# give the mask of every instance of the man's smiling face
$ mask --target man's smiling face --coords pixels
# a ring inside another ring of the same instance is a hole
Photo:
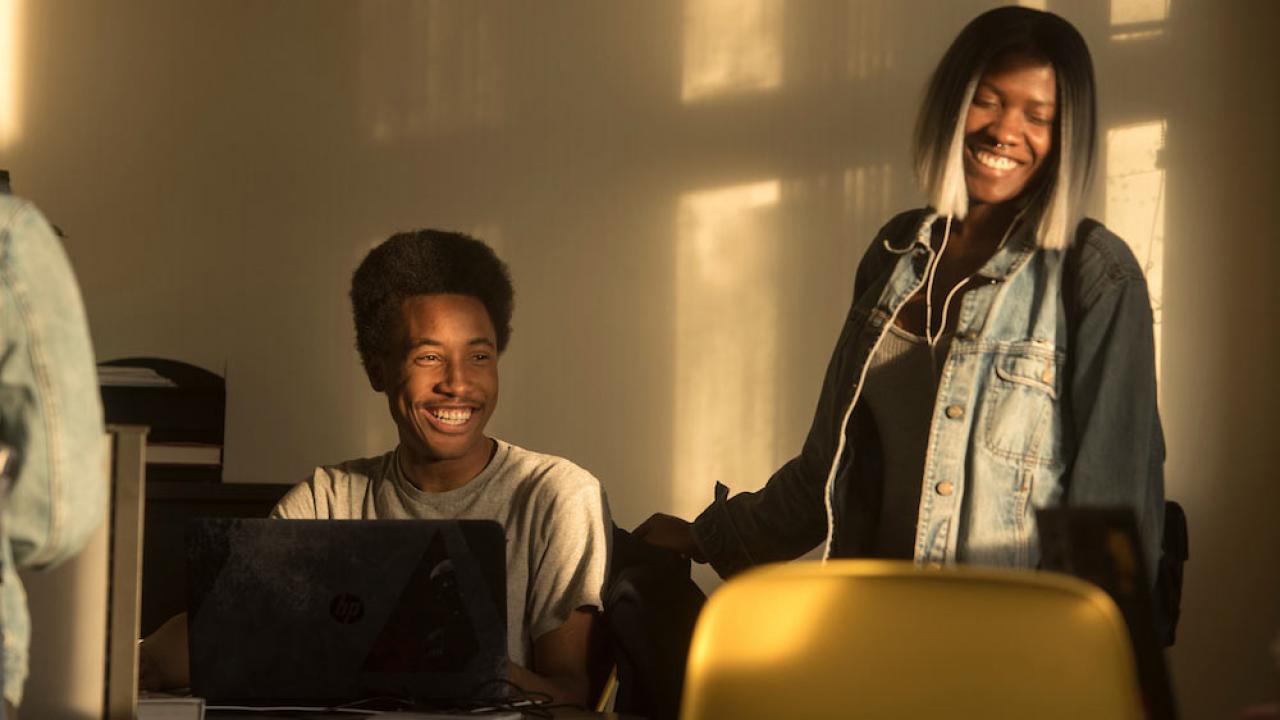
[[[419,462],[451,461],[468,466],[475,464],[477,473],[488,461],[490,448],[483,431],[497,403],[498,386],[496,333],[485,306],[475,297],[451,294],[416,295],[404,301],[383,358],[369,370],[374,389],[387,395],[390,413],[397,426],[401,447]]]

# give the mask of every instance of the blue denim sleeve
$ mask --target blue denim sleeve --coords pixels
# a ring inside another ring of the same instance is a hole
[[[56,235],[34,206],[11,196],[0,196],[0,440],[15,450],[15,463],[10,467],[11,488],[3,507],[5,532],[0,538],[0,561],[3,565],[3,582],[0,586],[0,623],[3,627],[4,659],[4,699],[20,705],[27,671],[30,624],[26,598],[15,567],[49,567],[76,554],[104,518],[109,489],[105,473],[103,419],[95,367],[82,301],[70,265]]]
[[[1135,510],[1149,576],[1154,580],[1163,530],[1164,502],[1163,466],[1165,450],[1157,403],[1152,311],[1147,286],[1141,269],[1125,242],[1103,229],[1090,235],[1081,251],[1076,293],[1080,301],[1071,380],[1071,400],[1076,450],[1066,493],[1066,504],[1081,506],[1128,506]]]
[[[103,415],[93,355],[82,299],[67,257],[55,233],[32,204],[8,197],[0,205],[0,332],[4,350],[0,358],[0,437],[17,451],[17,463],[5,515],[5,526],[18,566],[39,567],[55,565],[78,552],[104,517],[108,490],[105,476]]]

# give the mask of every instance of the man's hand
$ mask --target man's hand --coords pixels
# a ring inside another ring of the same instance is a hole
[[[509,680],[524,690],[544,693],[550,696],[553,703],[589,707],[591,650],[593,646],[593,634],[599,629],[595,611],[583,608],[574,611],[566,623],[536,639],[533,648],[534,669],[529,669],[509,660]]]
[[[693,535],[691,523],[680,518],[657,512],[637,527],[633,532],[634,536],[650,544],[672,550],[699,563],[706,563],[707,559],[698,545]]]
[[[170,690],[189,686],[189,662],[187,632],[187,613],[182,613],[172,617],[141,642],[139,650],[139,687],[143,690]]]

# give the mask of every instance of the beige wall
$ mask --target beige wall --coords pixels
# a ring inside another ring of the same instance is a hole
[[[242,482],[297,481],[316,464],[385,451],[394,439],[381,402],[367,388],[352,348],[345,285],[362,252],[394,230],[428,225],[471,231],[490,241],[510,263],[519,289],[513,344],[502,362],[503,396],[493,430],[513,442],[571,457],[602,478],[620,523],[630,527],[656,509],[689,515],[710,499],[713,480],[752,490],[800,446],[830,346],[847,305],[855,262],[890,212],[918,204],[908,165],[908,133],[925,77],[952,36],[986,1],[783,3],[777,0],[503,3],[0,0],[1,48],[13,78],[0,80],[0,163],[67,233],[101,358],[158,354],[203,365],[228,376],[227,480]],[[1189,510],[1193,531],[1184,623],[1172,664],[1187,717],[1227,716],[1246,702],[1277,696],[1277,679],[1265,646],[1280,628],[1280,525],[1270,453],[1278,396],[1271,359],[1280,348],[1275,272],[1280,260],[1271,206],[1278,196],[1276,3],[1173,1],[1109,0],[1046,0],[1080,27],[1096,52],[1104,130],[1154,126],[1103,145],[1096,210],[1111,223],[1127,226],[1162,286],[1162,391],[1169,447],[1168,488]],[[1149,25],[1113,27],[1114,10],[1152,13]]]

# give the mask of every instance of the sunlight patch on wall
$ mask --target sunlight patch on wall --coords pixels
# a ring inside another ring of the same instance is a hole
[[[1163,35],[1164,31],[1163,24],[1169,17],[1170,0],[1111,0],[1110,13],[1110,23],[1112,27],[1112,39],[1120,41],[1147,39]]]
[[[676,282],[673,497],[675,514],[692,517],[710,502],[715,480],[734,486],[746,478],[757,482],[775,469],[774,435],[777,406],[777,355],[778,243],[774,223],[781,185],[775,180],[688,193],[679,202],[677,219]]]
[[[1168,17],[1169,13],[1170,0],[1112,0],[1110,11],[1110,21],[1113,26],[1165,21]]]
[[[1047,0],[1018,0],[1017,5],[1043,11],[1047,10]]]
[[[1158,121],[1112,128],[1107,133],[1106,194],[1106,224],[1110,229],[1128,242],[1146,276],[1151,297],[1155,326],[1156,368],[1159,376],[1162,319],[1163,271],[1165,232],[1165,196],[1166,176],[1161,157],[1165,145],[1166,121]]]
[[[19,10],[19,0],[0,0],[0,147],[9,148],[19,136],[19,90],[18,85],[21,66],[18,25],[20,21]]]
[[[413,3],[363,2],[358,5],[360,16],[359,122],[373,141],[378,144],[433,136],[462,130],[497,126],[503,114],[500,43],[494,21],[483,5],[432,0]]]
[[[888,10],[883,2],[864,2],[849,5],[847,29],[847,68],[849,76],[856,79],[868,78],[892,69],[893,56],[888,42],[893,36],[888,27]]]
[[[781,38],[782,0],[686,0],[684,7],[684,27],[682,100],[687,103],[731,93],[770,90],[779,87],[782,79],[782,59]]]

